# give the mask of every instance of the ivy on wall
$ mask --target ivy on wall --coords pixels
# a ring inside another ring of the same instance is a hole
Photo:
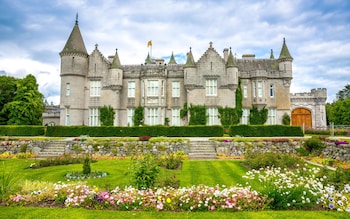
[[[282,118],[282,121],[283,125],[290,125],[290,116],[286,113],[285,113]]]
[[[187,102],[185,102],[182,109],[180,109],[180,118],[183,119],[186,117],[187,117],[188,111],[188,109]]]
[[[99,107],[99,116],[101,124],[101,126],[113,126],[114,116],[115,118],[115,112],[112,106],[106,106],[104,105],[103,107]]]
[[[255,106],[252,106],[254,107],[250,110],[249,121],[251,125],[262,125],[266,122],[268,114],[268,110],[264,107],[260,110]]]
[[[143,125],[144,121],[144,108],[142,106],[138,106],[140,107],[135,108],[133,119],[134,126],[138,126]]]
[[[218,107],[219,119],[220,117],[221,124],[226,126],[231,125],[238,124],[240,121],[241,116],[242,118],[242,97],[241,82],[239,79],[239,84],[236,90],[236,95],[235,93],[236,101],[236,106],[235,108],[227,107]]]
[[[206,107],[203,105],[194,105],[190,104],[190,106],[188,109],[190,113],[190,118],[189,125],[206,125],[207,121],[207,116]]]

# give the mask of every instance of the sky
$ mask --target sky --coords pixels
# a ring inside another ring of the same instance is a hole
[[[99,49],[106,58],[115,54],[116,48],[122,65],[144,63],[148,51],[147,42],[152,39],[152,57],[163,58],[167,61],[173,51],[177,63],[185,63],[187,53],[190,47],[196,62],[209,47],[209,42],[213,42],[214,49],[221,54],[225,48],[232,48],[238,59],[244,54],[255,54],[257,58],[269,58],[271,48],[278,59],[284,37],[293,59],[293,78],[291,86],[291,93],[309,92],[314,88],[327,88],[327,102],[336,101],[336,93],[350,83],[350,1],[346,0],[204,0],[193,1],[189,0],[98,0],[0,0],[0,74],[21,78],[32,73],[37,79],[40,91],[50,103],[59,104],[60,86],[60,54],[74,26],[78,13],[78,22],[88,53],[91,54],[97,44]]]

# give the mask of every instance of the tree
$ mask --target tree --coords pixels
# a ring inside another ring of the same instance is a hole
[[[344,89],[343,89],[339,91],[338,91],[337,95],[337,99],[339,100],[343,100],[349,98],[350,98],[350,84],[347,84]]]
[[[102,106],[104,107],[99,107],[99,116],[101,124],[101,126],[113,126],[114,116],[115,116],[115,112],[112,106]]]
[[[38,85],[36,79],[33,75],[29,74],[25,78],[16,80],[16,92],[12,101],[5,104],[1,112],[8,115],[8,119],[7,124],[10,125],[42,125],[42,114],[45,110],[44,101],[44,96],[40,93],[38,89]]]
[[[7,124],[8,118],[8,114],[2,111],[4,107],[7,103],[12,101],[15,95],[16,91],[16,80],[14,77],[0,76],[0,125],[4,125]]]
[[[334,122],[334,124],[339,125],[349,125],[350,123],[350,98],[345,98],[347,99],[335,101],[332,105],[331,112],[329,116],[329,118],[330,122]]]

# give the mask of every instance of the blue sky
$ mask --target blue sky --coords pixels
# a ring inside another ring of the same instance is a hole
[[[251,53],[256,54],[256,58],[269,58],[271,48],[278,58],[284,36],[293,59],[293,78],[291,88],[291,93],[309,92],[313,88],[327,88],[329,102],[333,101],[337,92],[350,83],[350,0],[234,0],[213,0],[199,1],[165,0],[161,1],[141,0],[128,1],[124,0],[49,0],[0,0],[0,73],[21,78],[30,73],[36,76],[40,90],[51,103],[59,104],[60,76],[60,60],[59,53],[63,48],[75,23],[77,12],[79,16],[79,25],[88,53],[92,52],[96,44],[105,57],[114,54],[116,47],[122,64],[143,64],[148,52],[147,41],[153,40],[152,55],[156,58],[168,58],[173,51],[178,63],[183,63],[190,46],[196,62],[209,47],[209,42],[213,41],[213,47],[221,54],[224,48],[231,48],[240,58],[242,54]]]

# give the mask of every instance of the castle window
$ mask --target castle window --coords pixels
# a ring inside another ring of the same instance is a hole
[[[250,110],[248,109],[243,109],[242,116],[242,122],[240,123],[244,124],[248,124],[249,120],[249,118]]]
[[[176,81],[172,82],[172,97],[180,97],[180,83],[181,82]]]
[[[247,85],[243,85],[243,97],[246,98],[248,97],[248,90]]]
[[[66,96],[70,96],[70,83],[66,83]]]
[[[99,112],[98,108],[90,108],[89,111],[89,126],[99,126]]]
[[[148,120],[148,124],[151,125],[155,125],[159,124],[158,112],[158,108],[148,108],[148,114],[147,116]]]
[[[172,109],[172,121],[171,121],[173,126],[180,126],[180,109]]]
[[[253,96],[255,99],[256,95],[256,82],[253,82]]]
[[[268,120],[270,125],[272,125],[276,124],[276,116],[277,118],[276,110],[275,108],[271,108],[270,110],[269,108],[268,115]]]
[[[127,111],[127,120],[128,126],[132,126],[134,125],[133,121],[134,113],[134,108],[128,108]]]
[[[262,81],[258,81],[258,97],[263,97],[263,88]]]
[[[90,96],[93,97],[100,96],[101,85],[101,81],[90,81]]]
[[[65,125],[68,126],[70,125],[70,119],[69,108],[66,108],[66,114],[65,121]]]
[[[130,98],[134,98],[135,96],[135,81],[129,81],[128,84],[128,97]]]
[[[159,92],[158,91],[158,81],[156,80],[148,80],[147,83],[148,83],[147,86],[147,95],[150,96],[158,96]]]
[[[272,83],[270,86],[270,97],[274,97],[275,95],[274,85]]]
[[[206,82],[206,96],[217,96],[217,80],[215,79],[207,79]]]
[[[217,108],[208,108],[207,110],[208,120],[207,125],[219,125],[220,123],[218,117],[218,112]]]

